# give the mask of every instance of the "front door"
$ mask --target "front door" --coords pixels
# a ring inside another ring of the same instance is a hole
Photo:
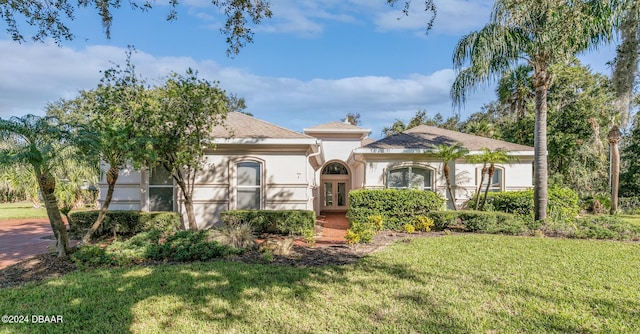
[[[348,169],[343,163],[335,161],[327,164],[323,169],[321,175],[321,210],[326,211],[346,211],[348,206],[348,195],[350,184],[350,177]]]
[[[323,196],[323,210],[328,211],[343,211],[347,209],[348,180],[324,180],[322,192]]]

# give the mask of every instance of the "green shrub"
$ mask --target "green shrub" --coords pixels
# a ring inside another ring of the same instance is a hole
[[[488,193],[487,200],[483,210],[490,211],[496,211],[515,214],[521,216],[528,216],[533,217],[534,213],[533,190],[523,190],[520,191],[492,192]],[[548,207],[549,217],[562,220],[575,218],[579,213],[579,199],[576,192],[568,188],[550,187],[548,193]],[[475,209],[475,194],[469,201],[469,205],[471,209]]]
[[[221,244],[215,241],[207,241],[208,234],[207,231],[178,231],[175,235],[169,236],[163,244],[158,255],[163,259],[174,261],[204,261],[228,255],[241,253],[242,251],[233,247]]]
[[[72,254],[72,258],[77,264],[90,266],[103,265],[126,265],[150,260],[189,261],[204,261],[232,254],[240,254],[243,250],[213,241],[207,241],[208,231],[179,231],[162,241],[162,232],[158,230],[153,230],[140,233],[124,241],[115,241],[103,249],[102,247],[92,245],[80,247],[77,251]]]
[[[523,234],[529,230],[525,220],[518,216],[511,214],[499,212],[464,210],[462,211],[443,211],[430,213],[429,215],[434,221],[435,226],[440,229],[445,229],[455,225],[461,224],[466,232],[494,233],[499,233],[513,235]]]
[[[541,229],[546,235],[560,237],[591,239],[633,240],[640,240],[640,227],[630,223],[616,216],[604,215],[598,216],[588,216],[576,218],[570,221],[548,221],[543,224]]]
[[[71,259],[77,264],[82,267],[86,266],[90,266],[109,265],[114,264],[114,258],[105,251],[105,249],[95,245],[88,245],[81,247],[71,254]]]
[[[364,222],[372,216],[381,216],[384,224],[383,228],[387,229],[401,231],[404,224],[413,222],[415,216],[427,215],[429,212],[439,210],[443,208],[445,201],[441,196],[434,192],[417,190],[406,190],[390,189],[378,190],[358,189],[349,192],[349,208],[347,214],[348,221]]]
[[[128,237],[146,231],[154,229],[162,231],[166,235],[172,234],[179,230],[182,225],[182,218],[180,214],[173,212],[152,212],[130,211],[107,211],[105,218],[100,226],[93,236],[95,238],[106,235],[118,235]],[[98,210],[92,211],[84,211],[72,212],[70,215],[70,233],[77,237],[82,237],[96,220],[99,214]]]
[[[438,231],[442,231],[451,227],[452,226],[458,225],[458,214],[454,211],[448,210],[446,211],[438,211],[430,212],[428,215],[429,218],[433,219],[434,223],[434,230]]]
[[[314,234],[315,218],[315,212],[308,210],[230,210],[221,213],[221,219],[226,224],[248,223],[254,227],[259,233],[268,232],[274,232],[284,234],[290,234],[304,236],[308,236]]]
[[[620,212],[628,214],[640,214],[640,197],[620,197],[619,199],[618,208]]]

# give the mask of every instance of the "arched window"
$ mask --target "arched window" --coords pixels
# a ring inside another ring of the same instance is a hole
[[[433,174],[431,169],[424,168],[420,167],[410,166],[408,167],[403,167],[390,169],[387,174],[387,188],[406,189],[433,190],[433,183],[432,179]]]
[[[342,164],[337,162],[332,162],[334,163],[330,163],[326,166],[324,168],[322,171],[323,176],[324,175],[348,175],[348,171],[346,167]]]
[[[236,208],[240,210],[261,209],[262,205],[262,164],[258,162],[248,161],[246,162],[240,162],[236,164],[236,186],[237,184]]]

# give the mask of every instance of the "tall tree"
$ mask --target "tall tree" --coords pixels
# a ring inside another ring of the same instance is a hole
[[[521,65],[513,69],[511,69],[506,72],[498,82],[497,92],[498,100],[502,103],[509,104],[511,113],[517,115],[518,118],[523,118],[527,110],[526,107],[527,103],[533,99],[534,95],[530,73],[532,72],[533,68],[528,65]]]
[[[98,216],[96,220],[82,238],[82,243],[88,243],[95,232],[103,222],[110,205],[119,175],[119,170],[131,161],[140,162],[146,157],[144,150],[145,144],[150,140],[141,127],[141,122],[151,110],[151,101],[143,79],[137,76],[131,57],[135,50],[129,48],[126,54],[126,62],[124,66],[116,65],[104,71],[104,76],[96,89],[91,91],[82,91],[76,99],[70,100],[61,100],[48,106],[47,113],[61,118],[74,125],[76,130],[74,141],[87,161],[93,161],[97,165],[101,161],[108,165],[106,173],[107,191]]]
[[[547,93],[552,83],[552,75],[549,68],[554,64],[565,63],[578,53],[611,38],[613,31],[613,0],[586,0],[582,1],[560,0],[497,0],[494,5],[489,23],[481,29],[465,36],[458,42],[453,55],[454,66],[459,72],[452,86],[451,95],[455,105],[459,106],[465,102],[468,93],[478,85],[501,75],[524,62],[533,68],[533,85],[535,92],[534,168],[534,192],[535,220],[546,220],[548,193],[547,149]]]
[[[184,76],[174,73],[166,80],[165,84],[154,91],[158,101],[152,116],[146,117],[145,132],[151,135],[154,155],[149,158],[148,167],[162,166],[170,173],[178,186],[182,195],[189,226],[193,230],[198,230],[193,207],[193,194],[197,173],[203,169],[205,149],[210,149],[213,127],[222,123],[226,116],[228,108],[226,95],[216,84],[197,77],[197,72],[189,69]]]
[[[640,1],[628,1],[626,9],[621,15],[621,22],[618,29],[622,38],[621,44],[617,47],[616,57],[613,61],[613,73],[611,78],[616,95],[615,104],[617,111],[613,118],[615,122],[608,134],[608,138],[610,145],[611,169],[611,214],[615,214],[618,204],[618,191],[620,159],[618,144],[620,140],[620,132],[617,125],[626,126],[628,121],[633,102],[633,93],[634,85],[638,71],[640,47]]]
[[[620,170],[620,154],[618,144],[621,139],[621,133],[618,127],[614,125],[609,132],[607,136],[610,145],[611,159],[611,201],[610,214],[612,215],[616,214],[618,203],[619,178]]]
[[[56,195],[56,179],[54,175],[54,170],[61,161],[66,149],[70,149],[67,134],[55,118],[46,117],[44,118],[32,115],[28,115],[21,117],[13,117],[7,120],[0,119],[0,140],[14,144],[6,148],[0,148],[0,165],[28,165],[35,174],[40,191],[43,198],[48,217],[57,243],[57,253],[59,257],[66,256],[69,250],[69,242],[66,228],[61,216]]]
[[[389,127],[385,127],[383,130],[383,134],[387,137],[421,125],[425,125],[437,127],[452,130],[458,130],[460,123],[459,115],[456,115],[449,117],[445,120],[443,116],[439,113],[436,113],[433,117],[428,115],[427,114],[426,110],[418,110],[407,124],[398,119]]]
[[[358,113],[349,113],[346,115],[345,122],[348,122],[349,124],[357,126],[361,124],[361,115]]]
[[[79,1],[75,4],[69,0],[47,1],[9,0],[0,2],[0,17],[6,24],[6,30],[14,41],[25,41],[24,31],[34,32],[31,38],[35,41],[44,41],[51,38],[59,44],[66,40],[72,40],[76,37],[69,27],[69,21],[74,21],[78,8],[95,7],[100,18],[107,38],[111,37],[111,26],[113,22],[113,12],[121,7],[120,1],[87,0]],[[258,24],[265,18],[270,18],[272,14],[268,0],[211,0],[212,5],[222,11],[226,17],[226,22],[220,30],[226,37],[226,41],[228,45],[227,55],[237,55],[242,47],[253,41],[253,32],[248,23]],[[144,11],[152,9],[152,2],[144,0],[140,1],[133,0],[129,2],[133,9]],[[179,2],[175,0],[169,0],[170,9],[166,17],[167,20],[175,20],[178,16],[177,9]],[[34,29],[25,29],[19,24],[23,21]]]
[[[443,166],[443,174],[447,187],[447,189],[452,206],[454,210],[457,210],[456,199],[455,194],[452,188],[451,179],[450,164],[463,157],[470,151],[464,147],[459,143],[455,143],[451,145],[447,144],[440,144],[433,146],[432,153],[433,156],[442,160]]]

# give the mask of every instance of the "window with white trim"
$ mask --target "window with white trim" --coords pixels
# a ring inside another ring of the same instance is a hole
[[[164,167],[160,166],[150,170],[149,174],[148,197],[149,207],[149,211],[174,211],[174,203],[175,189],[172,176]]]
[[[387,174],[387,188],[402,189],[410,189],[433,190],[432,170],[430,169],[412,166],[404,167],[390,169]]]
[[[503,190],[503,172],[504,174],[503,168],[495,167],[495,171],[490,181],[489,190],[491,192],[498,192]],[[488,174],[485,175],[481,189],[483,192],[486,188],[487,184],[489,181]],[[478,174],[482,179],[482,168],[479,168]]]
[[[261,209],[262,205],[262,164],[258,162],[248,161],[246,162],[240,162],[236,164],[236,207],[238,210]]]

